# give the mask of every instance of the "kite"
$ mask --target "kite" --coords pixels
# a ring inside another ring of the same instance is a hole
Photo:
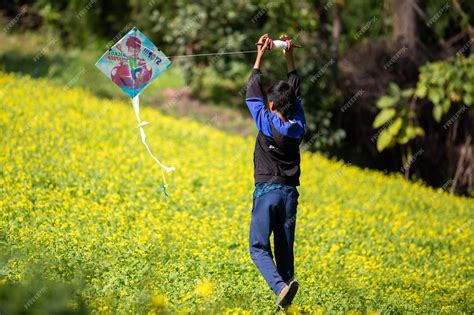
[[[161,163],[152,152],[146,141],[146,135],[143,127],[150,123],[140,119],[139,106],[139,95],[151,82],[169,68],[171,62],[164,53],[159,50],[148,38],[134,26],[130,31],[117,42],[96,62],[96,66],[131,98],[133,107],[138,123],[137,128],[139,129],[142,142],[153,159],[160,167],[162,172],[163,182],[161,186],[165,195],[168,196],[167,191],[166,177],[164,171],[169,172],[174,171],[175,167],[169,167]]]

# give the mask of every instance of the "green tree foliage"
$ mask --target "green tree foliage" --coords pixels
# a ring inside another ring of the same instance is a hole
[[[457,135],[457,121],[462,110],[471,107],[474,103],[474,54],[467,57],[454,57],[444,61],[429,63],[421,67],[418,82],[415,89],[411,88],[402,90],[392,82],[389,87],[390,95],[381,97],[377,102],[377,107],[381,110],[375,118],[372,128],[379,128],[385,125],[377,140],[377,148],[379,152],[398,144],[402,147],[402,160],[405,166],[411,158],[411,148],[409,142],[419,136],[424,136],[425,132],[420,126],[416,124],[417,118],[415,112],[416,100],[428,99],[433,106],[432,114],[434,120],[438,123],[449,113],[453,106],[457,106],[456,113],[445,123],[445,127],[452,124],[456,127],[449,133]],[[447,145],[448,152],[452,152],[456,139],[448,136]],[[471,139],[472,135],[468,129],[466,139]],[[408,177],[409,168],[405,174]]]
[[[408,89],[401,91],[397,84],[391,83],[389,87],[390,96],[385,96],[379,99],[376,106],[382,110],[380,112],[376,117],[373,124],[373,128],[379,128],[385,125],[387,125],[380,134],[377,140],[377,149],[380,151],[392,147],[396,144],[405,145],[410,141],[418,136],[424,136],[424,132],[422,128],[415,124],[414,119],[416,118],[413,108],[410,104],[414,91],[413,89]]]
[[[382,131],[377,141],[377,148],[380,152],[397,144],[404,145],[416,137],[425,135],[423,129],[412,122],[415,118],[414,106],[415,96],[420,99],[427,98],[433,105],[433,117],[436,122],[440,122],[444,115],[448,113],[452,106],[461,106],[471,107],[474,103],[474,54],[468,57],[456,57],[443,61],[430,63],[421,67],[419,78],[416,89],[406,89],[402,91],[395,83],[391,83],[389,87],[390,95],[381,97],[377,102],[377,107],[381,110],[373,122],[373,128],[379,128],[388,123],[392,123]]]
[[[466,58],[462,57],[456,57],[443,61],[436,62],[428,64],[420,68],[419,80],[416,89],[416,96],[420,98],[428,98],[433,105],[433,116],[436,121],[440,122],[443,116],[447,114],[452,106],[464,106],[471,107],[474,103],[474,54]]]

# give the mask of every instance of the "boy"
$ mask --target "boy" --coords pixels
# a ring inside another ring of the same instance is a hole
[[[299,184],[300,168],[300,159],[299,146],[305,131],[305,119],[300,97],[300,81],[295,69],[291,47],[284,51],[288,70],[288,81],[278,81],[267,90],[268,109],[265,105],[260,76],[260,66],[261,60],[268,47],[269,37],[265,33],[259,40],[258,52],[252,73],[247,86],[246,103],[254,119],[259,131],[257,136],[254,154],[254,174],[255,184],[249,242],[251,258],[270,287],[276,295],[276,304],[283,307],[290,305],[298,289],[298,283],[293,280],[294,274],[294,263],[293,246],[295,229],[297,201],[299,195],[296,188]],[[274,247],[276,266],[274,262],[270,242],[270,234],[274,232]],[[288,35],[281,35],[280,40],[289,40]]]

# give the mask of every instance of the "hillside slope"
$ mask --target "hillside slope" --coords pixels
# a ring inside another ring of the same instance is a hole
[[[11,256],[4,269],[3,281],[18,281],[24,278],[24,270],[30,263],[39,264],[50,278],[72,281],[80,275],[85,283],[81,293],[93,308],[104,312],[133,311],[142,313],[165,308],[172,311],[200,311],[244,308],[253,312],[272,310],[273,296],[249,258],[247,241],[251,206],[253,140],[230,135],[187,119],[176,119],[149,108],[142,109],[141,118],[152,123],[146,127],[149,143],[157,156],[166,164],[178,168],[170,177],[170,198],[162,196],[160,170],[149,157],[140,141],[132,106],[128,103],[100,99],[79,89],[61,89],[45,81],[0,73],[0,128],[1,132],[0,181],[0,247]],[[302,287],[294,303],[301,311],[361,311],[472,312],[473,236],[472,224],[474,201],[437,192],[420,184],[406,183],[401,176],[360,169],[304,151],[296,236],[296,273]],[[149,89],[144,93],[160,93]]]

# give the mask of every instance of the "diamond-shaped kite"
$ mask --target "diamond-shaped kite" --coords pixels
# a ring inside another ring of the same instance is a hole
[[[135,27],[134,27],[116,43],[97,61],[96,66],[131,98],[133,106],[137,119],[142,141],[151,156],[162,169],[163,181],[162,189],[166,195],[166,179],[163,170],[170,172],[175,169],[172,167],[168,167],[161,163],[153,154],[146,141],[146,135],[143,128],[149,122],[141,121],[139,113],[139,94],[156,78],[168,68],[171,64],[170,60],[142,33]]]

